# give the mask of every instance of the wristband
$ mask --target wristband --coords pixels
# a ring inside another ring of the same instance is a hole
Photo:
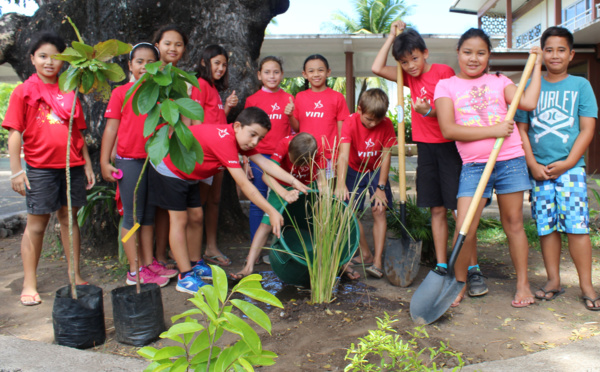
[[[24,173],[25,172],[22,168],[22,170],[12,175],[11,175],[9,179],[11,180],[14,179]]]
[[[431,113],[432,110],[432,107],[430,107],[429,111],[425,114],[421,116],[426,117]]]

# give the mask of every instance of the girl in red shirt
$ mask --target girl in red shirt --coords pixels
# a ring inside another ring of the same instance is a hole
[[[268,114],[271,122],[271,129],[262,141],[256,147],[257,151],[266,158],[270,159],[281,140],[290,134],[290,119],[293,114],[294,107],[293,96],[279,87],[283,77],[282,61],[276,56],[267,56],[259,62],[258,79],[263,85],[260,90],[246,99],[245,107],[259,107]],[[244,164],[250,164],[246,170],[249,178],[265,198],[267,197],[268,187],[262,179],[262,171],[254,162],[244,159]],[[249,213],[250,231],[252,240],[261,222],[264,212],[251,202]]]

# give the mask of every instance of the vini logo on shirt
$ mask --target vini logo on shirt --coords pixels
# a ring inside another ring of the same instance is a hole
[[[324,117],[324,113],[322,112],[318,112],[312,111],[314,112],[307,111],[306,113],[306,117],[317,118],[322,118]],[[315,107],[315,110],[321,108],[323,108],[323,103],[322,105],[321,100],[318,100],[320,101],[314,103]]]

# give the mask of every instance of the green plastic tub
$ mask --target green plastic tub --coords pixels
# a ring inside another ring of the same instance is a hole
[[[308,254],[312,256],[313,246],[311,241],[312,217],[311,208],[312,202],[317,196],[317,191],[312,191],[307,194],[301,194],[298,200],[291,204],[284,203],[280,211],[284,219],[284,225],[282,229],[281,238],[275,241],[269,253],[271,266],[276,275],[285,283],[301,286],[310,287],[309,273],[303,247],[302,239],[306,245]],[[348,262],[354,255],[359,245],[359,230],[357,218],[353,216],[351,229],[350,238],[342,256],[340,266]],[[293,220],[297,225],[299,232],[294,228]],[[346,208],[346,204],[342,202]]]

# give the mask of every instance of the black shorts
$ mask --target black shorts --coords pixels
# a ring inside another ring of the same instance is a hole
[[[357,210],[361,211],[364,209],[364,205],[366,194],[366,190],[368,188],[369,196],[373,197],[378,187],[380,171],[379,167],[375,172],[358,172],[348,166],[346,181],[346,187],[350,193],[355,192],[357,196],[355,197],[354,202],[357,206]],[[393,206],[393,200],[389,180],[386,183],[384,192],[387,200],[387,207],[392,210]]]
[[[457,206],[457,196],[462,164],[462,160],[457,150],[454,142],[448,142],[446,143],[418,143],[417,174],[416,180],[417,198],[417,206],[424,208],[443,206],[448,209],[452,210],[456,210]]]
[[[26,165],[26,170],[31,189],[26,189],[26,197],[27,213],[35,215],[43,215],[52,213],[67,205],[66,174],[65,169],[36,168]],[[86,190],[87,180],[84,170],[84,165],[70,168],[71,188],[71,201],[73,207],[81,207],[87,204]]]
[[[159,207],[166,210],[177,211],[185,211],[189,208],[194,208],[201,207],[201,202],[200,198],[199,185],[199,181],[188,181],[177,178],[165,176],[158,173],[154,167],[150,164],[149,171],[149,178],[148,182],[149,194],[149,204]]]

